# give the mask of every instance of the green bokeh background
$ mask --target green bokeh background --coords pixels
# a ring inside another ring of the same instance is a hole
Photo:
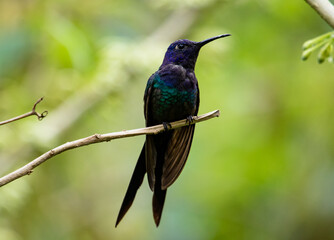
[[[144,140],[143,136],[87,146],[60,154],[37,168],[32,175],[16,180],[0,189],[0,239],[15,240],[63,239],[67,240],[114,239],[189,239],[193,240],[216,239],[278,240],[285,239],[334,239],[334,92],[333,63],[317,64],[315,55],[305,62],[300,59],[302,42],[332,30],[304,1],[251,0],[139,0],[89,1],[69,0],[1,0],[0,6],[0,119],[4,120],[28,111],[39,97],[44,96],[45,100],[37,106],[39,111],[48,110],[49,114],[41,123],[32,117],[0,127],[0,172],[2,176],[25,164],[50,149],[68,141],[98,133],[104,133],[143,127],[144,123],[142,98],[147,79],[161,64],[164,53],[170,42],[182,38],[198,41],[223,33],[231,33],[232,37],[219,40],[209,44],[201,51],[196,68],[201,92],[200,114],[217,109],[221,110],[221,117],[198,124],[188,162],[177,182],[169,189],[160,227],[156,228],[153,221],[151,207],[152,195],[145,180],[132,207],[116,230],[114,224],[125,192]]]

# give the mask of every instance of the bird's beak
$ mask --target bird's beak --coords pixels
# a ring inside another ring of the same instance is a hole
[[[198,42],[197,42],[196,46],[197,44],[200,48],[208,43],[217,39],[229,36],[231,36],[231,34],[221,34],[223,35],[219,35],[205,40]]]

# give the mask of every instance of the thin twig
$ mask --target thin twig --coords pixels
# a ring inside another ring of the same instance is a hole
[[[110,140],[122,138],[148,134],[157,134],[164,131],[164,124],[154,126],[130,130],[126,130],[119,132],[110,133],[104,134],[96,134],[80,139],[70,142],[68,142],[48,151],[17,170],[8,174],[0,179],[0,187],[5,185],[19,178],[32,173],[34,168],[35,168],[49,159],[65,151],[75,148],[97,143],[110,141]],[[177,121],[171,123],[170,128],[171,129],[179,128],[190,124],[194,124],[200,122],[216,117],[219,117],[220,113],[219,110],[216,110],[200,116],[194,116],[192,121],[189,124],[189,120],[186,119]]]
[[[334,28],[334,7],[330,1],[328,0],[305,0],[326,22],[333,28]]]
[[[23,114],[13,118],[0,122],[0,125],[8,124],[8,123],[16,121],[30,116],[35,115],[38,117],[38,120],[42,120],[43,118],[47,116],[48,112],[49,111],[45,111],[40,114],[37,111],[36,113],[36,108],[37,104],[41,102],[43,99],[43,97],[42,97],[35,103],[31,111],[27,113]]]

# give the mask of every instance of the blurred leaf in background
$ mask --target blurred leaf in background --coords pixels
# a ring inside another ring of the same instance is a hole
[[[145,137],[129,138],[90,146],[61,154],[36,169],[32,175],[20,179],[0,189],[0,239],[18,240],[23,239],[184,239],[333,239],[334,197],[334,120],[333,69],[331,64],[318,65],[310,61],[300,61],[300,47],[304,41],[330,31],[326,23],[303,1],[195,0],[180,1],[124,0],[107,1],[1,0],[0,6],[0,119],[4,120],[27,111],[38,97],[46,97],[40,107],[49,111],[49,116],[40,122],[30,118],[0,127],[0,173],[3,175],[25,164],[46,151],[62,143],[93,134],[143,127],[144,123],[142,100],[147,79],[161,64],[164,53],[170,42],[183,38],[199,41],[218,34],[231,33],[232,37],[211,44],[202,50],[195,68],[201,91],[200,114],[220,108],[222,117],[198,125],[189,158],[182,175],[169,191],[160,227],[156,230],[151,213],[151,194],[146,181],[140,189],[133,206],[116,230],[114,225],[121,202]]]

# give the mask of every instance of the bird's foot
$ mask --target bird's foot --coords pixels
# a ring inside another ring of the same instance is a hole
[[[194,119],[192,115],[188,116],[186,119],[186,123],[188,123],[190,127],[190,125],[194,122]]]
[[[162,123],[165,131],[167,131],[172,128],[171,124],[168,122],[164,122]]]

